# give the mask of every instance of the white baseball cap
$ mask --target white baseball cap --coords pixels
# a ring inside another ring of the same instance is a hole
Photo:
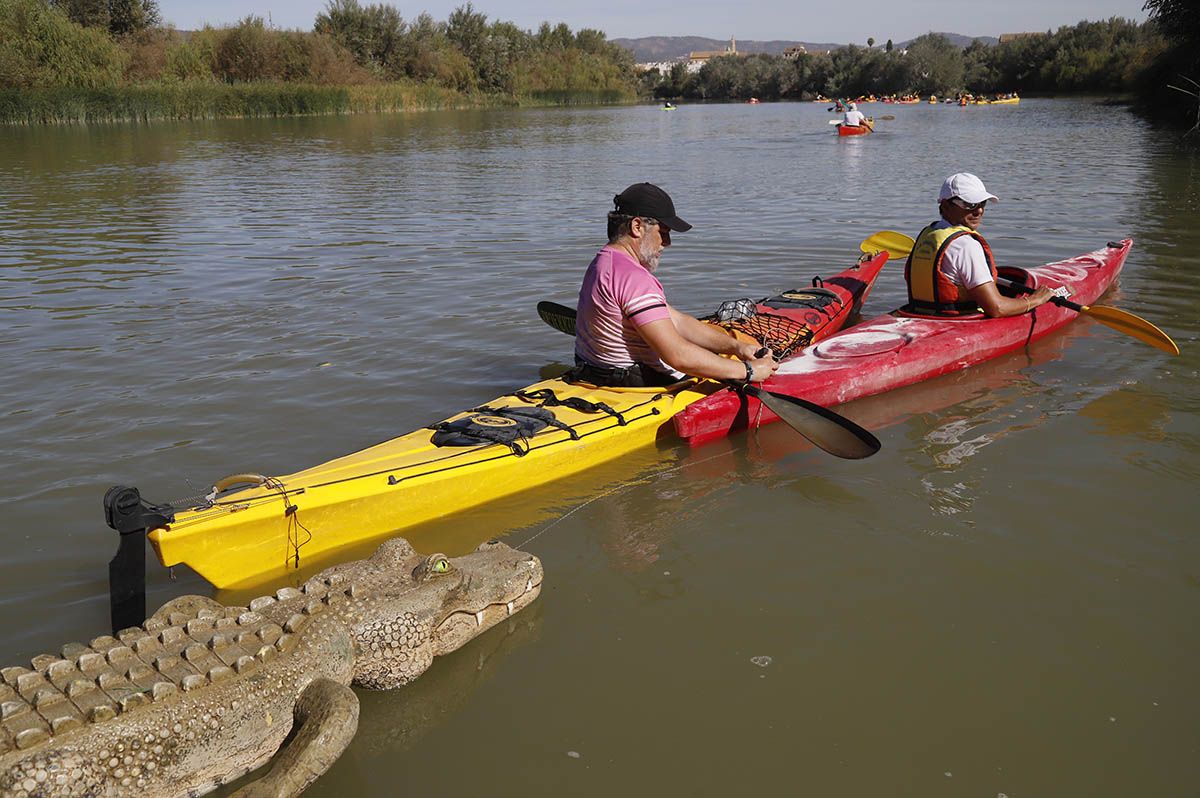
[[[988,192],[980,178],[970,173],[957,173],[947,178],[942,185],[939,194],[939,201],[957,197],[968,203],[976,203],[985,201],[998,201],[998,197]]]

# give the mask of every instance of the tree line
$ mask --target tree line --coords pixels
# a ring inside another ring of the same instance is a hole
[[[992,45],[977,41],[962,49],[936,33],[921,36],[902,49],[873,42],[790,58],[762,54],[713,58],[694,74],[679,63],[666,72],[637,72],[631,53],[609,42],[602,31],[543,23],[535,32],[484,16],[468,2],[440,22],[425,13],[407,21],[393,5],[330,0],[309,31],[279,30],[253,14],[235,24],[185,33],[163,26],[157,0],[0,0],[0,121],[40,121],[153,116],[317,112],[453,105],[531,99],[547,102],[633,101],[637,96],[712,100],[833,98],[891,94],[1096,93],[1132,94],[1148,113],[1191,124],[1200,115],[1200,7],[1195,0],[1146,0],[1151,19],[1141,25],[1119,17],[1069,26]],[[59,113],[67,104],[83,110]]]
[[[1143,8],[1151,13],[1149,24],[1155,26],[1162,36],[1161,48],[1135,78],[1139,104],[1147,115],[1180,124],[1191,125],[1188,135],[1200,132],[1200,4],[1193,0],[1147,0]]]
[[[155,83],[301,83],[322,86],[355,86],[395,82],[429,83],[455,91],[524,96],[573,92],[631,100],[635,89],[632,55],[608,41],[601,31],[543,23],[537,31],[522,30],[510,22],[492,21],[466,3],[440,22],[425,13],[406,21],[395,7],[385,4],[362,5],[356,0],[331,0],[310,31],[279,30],[253,14],[228,27],[209,27],[187,34],[163,26],[156,0],[0,0],[0,89],[94,89]]]
[[[652,69],[641,74],[641,91],[661,99],[743,100],[752,97],[764,100],[881,96],[906,94],[952,96],[962,92],[983,96],[999,93],[1087,93],[1130,94],[1152,114],[1181,120],[1197,114],[1197,103],[1167,89],[1172,80],[1181,88],[1200,92],[1200,36],[1200,5],[1194,0],[1149,0],[1150,20],[1141,24],[1118,17],[1096,22],[1088,21],[991,45],[978,40],[962,49],[940,34],[930,33],[917,38],[901,51],[889,41],[881,47],[852,45],[825,53],[802,53],[794,57],[761,54],[720,56],[709,60],[695,73],[679,62],[664,73]]]

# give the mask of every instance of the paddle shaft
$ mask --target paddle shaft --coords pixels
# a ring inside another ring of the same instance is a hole
[[[1079,313],[1086,313],[1090,308],[1090,306],[1084,306],[1057,295],[1053,295],[1049,301],[1052,303]],[[1004,285],[1019,293],[1028,294],[1034,293],[1037,290],[1022,283],[1017,282],[1004,278],[999,278],[997,281],[999,285]]]
[[[1081,305],[1054,294],[1050,302],[1086,316],[1108,327],[1172,355],[1178,355],[1180,351],[1177,344],[1164,332],[1150,322],[1134,314],[1114,307]],[[1020,293],[1029,293],[1035,290],[1023,284],[1001,279],[1001,282]]]

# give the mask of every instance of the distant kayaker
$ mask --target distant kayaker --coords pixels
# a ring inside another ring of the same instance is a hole
[[[653,275],[664,249],[671,245],[671,233],[682,233],[693,227],[677,216],[672,200],[664,190],[650,183],[636,183],[614,197],[615,209],[608,214],[608,244],[599,251],[586,270],[580,292],[576,323],[575,368],[568,372],[567,379],[601,385],[631,387],[668,385],[688,375],[717,379],[764,382],[778,366],[770,356],[756,357],[756,345],[740,342],[717,327],[702,322],[669,306],[661,282]]]
[[[1049,288],[1041,287],[1034,293],[1013,298],[1001,295],[996,284],[998,275],[990,247],[978,232],[987,202],[997,202],[998,198],[987,191],[981,179],[971,173],[956,173],[945,180],[939,192],[940,219],[922,230],[915,242],[905,267],[909,298],[908,310],[918,313],[943,316],[972,315],[982,310],[987,317],[1003,317],[1020,315],[1047,302],[1053,294]]]
[[[867,120],[865,115],[858,111],[856,103],[851,102],[843,116],[842,125],[849,126],[862,126],[867,125]]]

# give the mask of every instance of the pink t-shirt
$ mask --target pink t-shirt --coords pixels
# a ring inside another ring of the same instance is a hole
[[[637,328],[650,322],[671,318],[662,285],[648,270],[622,250],[606,246],[595,257],[586,271],[580,291],[576,323],[576,355],[590,363],[603,366],[626,367],[642,363],[670,373],[675,371],[664,363],[638,333]]]

